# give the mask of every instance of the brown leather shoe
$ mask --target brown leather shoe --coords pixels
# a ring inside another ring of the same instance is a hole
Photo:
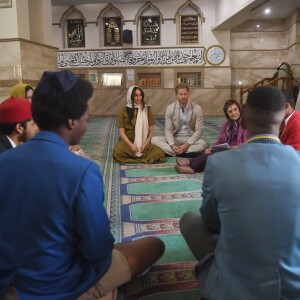
[[[176,158],[176,162],[178,166],[189,166],[190,164],[190,160],[185,158],[181,159],[180,160],[177,156]]]
[[[191,174],[195,173],[193,169],[189,166],[181,166],[177,165],[176,164],[175,169],[178,172],[176,173],[185,174]]]

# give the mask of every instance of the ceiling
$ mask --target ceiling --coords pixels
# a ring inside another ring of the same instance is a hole
[[[248,20],[275,20],[288,18],[298,7],[300,10],[300,0],[256,0],[229,18],[220,23],[215,25],[213,29],[218,30],[222,30],[231,29],[240,24]],[[270,14],[266,15],[264,11],[267,7],[271,10]]]
[[[300,8],[300,0],[254,0],[250,4],[241,10],[237,13],[231,16],[227,19],[215,25],[213,29],[218,30],[226,30],[231,29],[247,20],[253,20],[276,19],[283,19],[288,17],[294,12],[296,8]],[[101,3],[144,3],[150,0],[51,0],[52,6],[65,5],[69,6],[70,5],[90,4]],[[263,10],[267,8],[271,8],[271,12],[269,15],[265,15]],[[151,2],[157,2],[168,1],[170,0],[151,0]]]
[[[254,6],[251,10],[250,13],[251,19],[262,19],[260,18],[269,19],[281,19],[289,17],[295,10],[296,8],[300,8],[300,1],[298,0],[284,0],[286,1],[280,0],[267,0],[261,1],[260,2],[262,3],[255,3],[260,1],[255,1]],[[264,9],[266,8],[270,8],[271,9],[271,13],[267,17],[264,13]]]

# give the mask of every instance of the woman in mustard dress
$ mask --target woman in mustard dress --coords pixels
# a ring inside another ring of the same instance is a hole
[[[150,142],[153,135],[154,126],[155,122],[154,117],[149,106],[144,103],[144,93],[142,89],[136,86],[132,86],[128,89],[127,96],[127,105],[120,110],[117,121],[117,127],[119,128],[120,140],[114,147],[113,154],[114,159],[121,163],[145,163],[149,164],[163,162],[165,161],[165,154],[163,150],[158,147],[151,144]]]

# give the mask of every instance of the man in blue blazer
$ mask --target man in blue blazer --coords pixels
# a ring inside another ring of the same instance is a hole
[[[108,217],[103,203],[104,198],[102,178],[98,165],[69,151],[69,145],[78,144],[86,131],[89,117],[88,110],[88,101],[93,91],[90,83],[74,75],[71,71],[66,70],[59,72],[45,72],[32,97],[32,116],[41,131],[23,145],[0,155],[1,170],[0,175],[0,299],[51,300],[97,299],[112,292],[115,288],[141,273],[154,263],[164,252],[164,243],[156,237],[150,237],[127,243],[114,245],[114,239],[111,233]]]
[[[299,224],[300,214],[300,153],[289,146],[282,145],[278,138],[280,126],[284,120],[285,99],[282,93],[275,87],[261,86],[250,91],[244,110],[244,119],[248,132],[249,139],[246,144],[236,150],[221,152],[209,157],[204,174],[203,187],[203,200],[200,212],[201,216],[192,212],[185,213],[180,221],[181,231],[192,252],[199,261],[196,270],[199,277],[201,295],[204,299],[221,300],[274,300],[278,299],[300,300],[300,228]]]

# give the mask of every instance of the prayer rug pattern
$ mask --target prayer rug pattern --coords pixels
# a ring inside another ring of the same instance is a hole
[[[91,118],[87,132],[83,139],[81,144],[86,154],[99,164],[104,180],[107,211],[111,221],[111,230],[117,242],[125,242],[147,236],[157,236],[164,241],[166,248],[165,253],[161,259],[153,266],[148,274],[136,279],[118,290],[118,300],[134,300],[138,299],[159,300],[168,299],[173,300],[186,299],[184,300],[195,299],[199,298],[198,284],[194,274],[195,259],[187,247],[179,231],[179,220],[185,211],[198,211],[201,203],[201,190],[203,174],[177,174],[174,168],[176,158],[168,157],[166,163],[149,165],[143,164],[132,164],[120,165],[112,160],[112,149],[118,138],[118,131],[115,118],[96,118]],[[210,144],[214,143],[217,137],[224,118],[216,117],[205,117],[204,139]],[[164,135],[164,119],[157,119],[154,135]]]

